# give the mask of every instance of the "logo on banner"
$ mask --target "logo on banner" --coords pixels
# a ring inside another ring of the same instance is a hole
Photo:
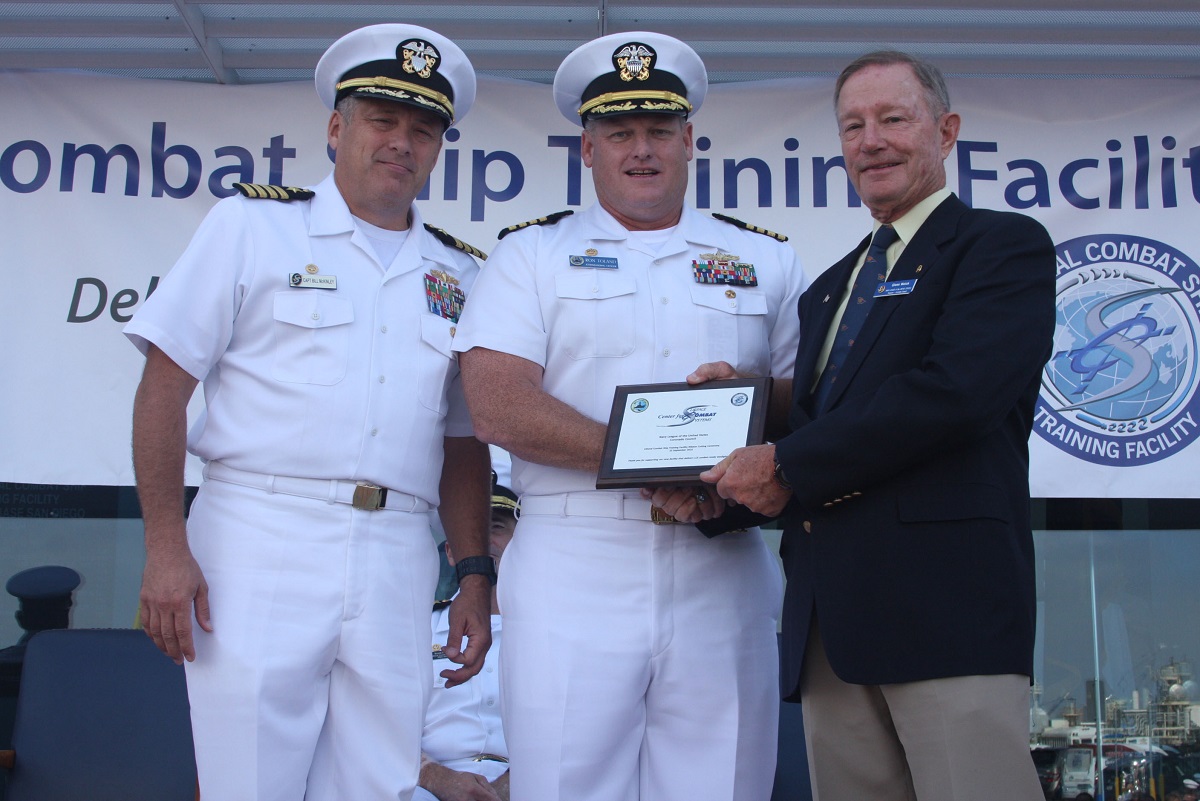
[[[1034,428],[1041,437],[1068,454],[1100,465],[1131,466],[1155,463],[1182,450],[1196,440],[1200,426],[1200,394],[1198,390],[1197,340],[1200,333],[1200,269],[1195,260],[1170,245],[1140,236],[1099,234],[1072,239],[1057,245],[1056,329],[1052,356],[1044,369]]]

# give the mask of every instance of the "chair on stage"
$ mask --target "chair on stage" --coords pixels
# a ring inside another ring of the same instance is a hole
[[[8,769],[8,801],[193,801],[198,795],[188,701],[183,670],[160,652],[143,632],[130,629],[64,629],[39,632],[28,641],[13,730],[12,751],[0,751],[0,766]]]

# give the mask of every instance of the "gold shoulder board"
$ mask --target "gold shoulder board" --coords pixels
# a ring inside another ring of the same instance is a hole
[[[502,239],[509,234],[532,225],[552,225],[564,218],[573,214],[573,210],[565,210],[507,227],[499,232],[498,239]]]
[[[445,245],[457,249],[481,260],[487,260],[487,254],[471,245],[460,240],[450,234],[444,230],[425,223],[424,228]]]
[[[727,215],[716,213],[711,213],[713,218],[726,222],[744,230],[746,230],[773,238],[781,242],[788,242],[788,236],[780,234],[758,226],[753,225]]]
[[[257,199],[271,199],[283,202],[290,202],[296,200],[308,200],[315,196],[315,192],[311,190],[297,187],[292,187],[247,183],[234,183],[233,186],[239,193],[248,198]]]

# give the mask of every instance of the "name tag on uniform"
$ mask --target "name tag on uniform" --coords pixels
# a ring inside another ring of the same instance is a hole
[[[596,255],[586,255],[582,256],[573,255],[569,256],[570,266],[598,269],[618,269],[618,259],[611,257],[603,257]]]
[[[908,280],[891,281],[882,283],[878,285],[873,297],[887,297],[899,295],[905,295],[912,292],[917,282],[917,279],[906,279]]]
[[[307,275],[297,272],[289,275],[289,285],[296,288],[311,288],[333,290],[337,289],[337,280],[335,275]]]

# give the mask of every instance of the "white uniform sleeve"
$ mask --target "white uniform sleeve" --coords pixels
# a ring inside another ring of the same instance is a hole
[[[785,291],[775,321],[768,338],[771,362],[771,375],[776,378],[790,379],[793,375],[799,340],[798,300],[807,285],[807,279],[792,246],[787,243],[780,243],[779,249]]]
[[[454,351],[463,352],[475,347],[482,347],[520,357],[545,367],[547,355],[547,332],[540,305],[536,274],[536,263],[541,230],[525,230],[509,236],[498,244],[483,268],[467,300],[453,345]]]
[[[145,354],[152,343],[197,380],[203,380],[227,347],[233,334],[233,324],[251,278],[248,265],[252,264],[252,243],[238,197],[218,202],[203,220],[184,253],[124,329],[125,335]]]

